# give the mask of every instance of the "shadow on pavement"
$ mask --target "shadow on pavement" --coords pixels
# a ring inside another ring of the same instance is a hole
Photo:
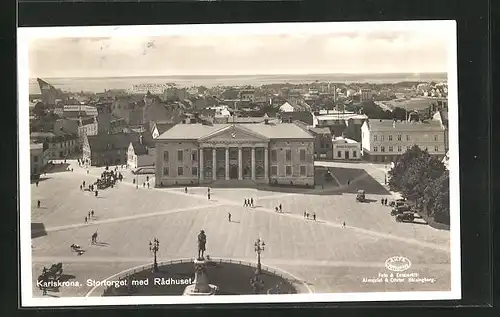
[[[48,235],[47,234],[44,224],[42,223],[31,223],[31,237],[32,239],[44,236]]]

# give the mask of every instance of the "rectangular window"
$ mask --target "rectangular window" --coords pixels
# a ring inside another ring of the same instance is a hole
[[[352,154],[355,159],[357,156],[357,151],[353,151]]]
[[[277,176],[278,172],[278,167],[276,166],[271,166],[271,176]]]
[[[291,149],[286,149],[286,160],[287,162],[291,161]]]
[[[33,158],[34,162],[38,162],[38,156],[34,156]]]
[[[402,140],[402,136],[400,135],[398,135],[397,138],[398,141],[401,141]]]
[[[400,146],[398,146],[397,149],[398,152],[401,152],[402,151],[402,147]]]
[[[436,152],[439,152],[439,146],[436,145],[434,148],[435,153]]]
[[[373,152],[378,152],[378,148],[379,147],[375,146],[374,145]]]
[[[392,141],[393,137],[392,139],[392,135],[389,135],[388,137],[389,141]]]
[[[406,141],[410,141],[410,136],[408,135],[406,135]]]
[[[305,162],[306,160],[306,151],[305,149],[301,149],[300,152],[300,160],[301,162]]]
[[[341,151],[338,151],[337,153],[337,157],[340,158],[341,158]]]
[[[382,135],[381,134],[380,141],[384,141],[384,135]]]
[[[169,153],[170,152],[166,151],[163,153],[164,161],[167,162],[169,161]]]
[[[393,152],[393,146],[389,146],[389,152]]]
[[[193,166],[192,169],[192,176],[198,176],[198,168],[195,166]]]
[[[377,135],[372,136],[374,137],[374,141],[377,141]]]
[[[385,152],[385,146],[381,146],[381,152]]]
[[[177,171],[177,175],[179,176],[183,176],[183,167],[178,167]]]
[[[181,150],[176,151],[178,152],[178,161],[181,162],[183,161],[183,151]]]
[[[271,162],[276,162],[277,160],[277,150],[271,150]]]
[[[438,135],[434,135],[434,141],[438,141]]]
[[[169,176],[169,167],[164,167],[163,170],[163,175],[165,176]]]
[[[292,168],[289,164],[287,167],[286,165],[286,176],[292,176]]]
[[[192,161],[197,161],[197,150],[193,150],[192,153]]]
[[[300,166],[300,176],[306,176],[306,166]]]

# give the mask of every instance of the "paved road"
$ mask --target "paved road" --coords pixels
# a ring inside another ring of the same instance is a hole
[[[33,208],[32,215],[33,221],[43,223],[48,234],[32,240],[33,274],[35,278],[42,266],[61,261],[65,263],[65,267],[76,279],[105,278],[133,266],[147,263],[152,259],[146,244],[155,235],[161,242],[160,260],[167,260],[194,256],[196,234],[203,227],[208,233],[210,250],[214,256],[250,261],[254,260],[253,242],[257,236],[265,238],[267,246],[262,261],[316,284],[312,287],[316,292],[341,289],[353,291],[380,290],[380,286],[369,287],[360,284],[358,276],[378,273],[388,257],[398,255],[406,256],[412,260],[414,269],[421,273],[441,276],[439,284],[423,286],[423,290],[435,290],[449,287],[449,234],[424,225],[395,223],[386,208],[377,203],[356,204],[354,199],[356,186],[372,186],[372,174],[353,172],[350,185],[343,183],[335,189],[305,190],[300,193],[287,193],[253,189],[212,189],[212,201],[206,198],[207,189],[202,187],[189,188],[187,194],[180,188],[136,188],[128,177],[114,188],[101,191],[102,198],[98,199],[79,190],[78,186],[83,179],[92,180],[99,176],[102,169],[91,168],[89,174],[79,168],[74,168],[74,172],[48,174],[49,179],[41,182],[39,187],[32,186],[32,200],[41,198],[44,209]],[[69,251],[70,243],[77,243],[85,247],[87,252],[80,257]],[[89,245],[88,238],[97,228],[103,245]],[[81,219],[92,207],[99,217],[86,224]],[[85,290],[62,291],[58,296],[82,296]],[[243,198],[255,198],[255,208],[242,207]],[[318,215],[318,221],[307,220],[302,216],[305,210]],[[282,203],[284,213],[276,213],[273,208]],[[227,212],[232,212],[234,222],[227,222]],[[352,176],[348,169],[346,178]],[[383,196],[372,194],[377,199]],[[373,171],[380,167],[371,166]]]

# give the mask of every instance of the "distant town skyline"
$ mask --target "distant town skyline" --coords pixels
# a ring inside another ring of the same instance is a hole
[[[446,73],[448,69],[449,34],[439,29],[424,28],[420,30],[335,32],[318,34],[297,33],[289,34],[244,35],[222,35],[210,36],[202,35],[138,37],[102,37],[44,38],[32,40],[29,45],[29,77],[55,78],[72,77],[184,76],[287,75],[314,74],[337,74],[341,73],[356,74],[421,73]]]

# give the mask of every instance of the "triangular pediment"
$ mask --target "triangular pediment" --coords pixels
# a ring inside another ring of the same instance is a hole
[[[270,140],[268,138],[260,134],[245,128],[240,125],[230,125],[214,132],[199,139],[199,141],[206,141],[210,142],[215,141],[225,141],[232,140],[237,141],[260,142],[264,141],[266,142]]]

